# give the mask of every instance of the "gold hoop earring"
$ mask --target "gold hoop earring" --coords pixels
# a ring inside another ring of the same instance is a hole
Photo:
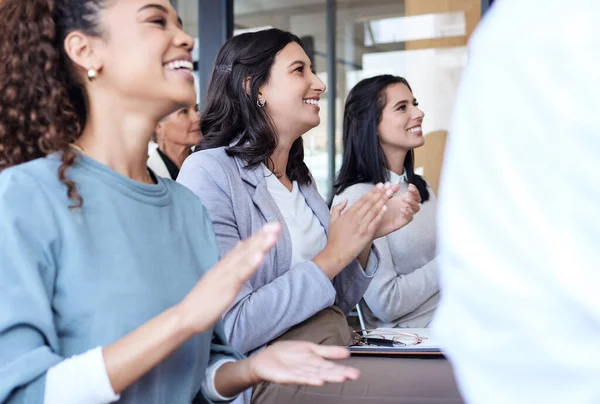
[[[97,76],[97,70],[92,68],[90,69],[89,69],[87,73],[88,79],[90,82],[94,81]]]

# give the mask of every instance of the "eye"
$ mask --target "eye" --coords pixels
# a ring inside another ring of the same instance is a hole
[[[304,71],[304,66],[301,66],[297,67],[295,70],[294,68],[294,72],[297,71],[301,73],[305,72]]]
[[[189,114],[188,113],[188,109],[186,108],[185,108],[181,110],[180,114],[185,115]]]
[[[159,25],[164,28],[165,27],[167,22],[165,18],[163,17],[155,17],[157,18],[153,18],[149,21],[150,23]]]
[[[401,105],[395,110],[400,111],[406,111],[407,107],[406,104],[403,104]]]

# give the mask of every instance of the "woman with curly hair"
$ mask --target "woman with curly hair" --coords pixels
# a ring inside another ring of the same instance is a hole
[[[169,179],[152,178],[146,168],[147,144],[160,118],[195,101],[191,62],[192,38],[182,32],[180,20],[167,0],[70,0],[5,0],[0,5],[0,166],[0,350],[0,402],[89,403],[121,402],[136,403],[170,403],[226,401],[257,382],[319,384],[357,378],[358,371],[326,360],[347,357],[347,350],[297,342],[277,345],[248,360],[226,345],[220,318],[276,240],[280,225],[269,224],[241,243],[220,261],[217,243],[207,212],[192,193]],[[198,218],[191,225],[188,217]]]

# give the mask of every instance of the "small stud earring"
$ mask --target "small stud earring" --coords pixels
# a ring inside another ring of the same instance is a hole
[[[257,101],[257,105],[261,108],[263,108],[265,106],[266,102],[267,101],[263,98],[259,98]]]
[[[87,73],[88,79],[90,82],[94,81],[94,80],[97,76],[97,70],[92,68],[90,69],[89,69]]]

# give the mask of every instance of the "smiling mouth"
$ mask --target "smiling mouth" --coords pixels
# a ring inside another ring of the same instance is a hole
[[[165,68],[168,70],[174,70],[172,71],[182,70],[187,71],[191,73],[193,70],[193,63],[189,61],[185,60],[176,60],[165,64]]]
[[[312,99],[303,99],[303,102],[310,105],[317,106],[318,108],[319,104],[319,100],[318,99],[314,99],[310,98]]]
[[[422,133],[422,127],[420,126],[416,126],[418,127],[415,127],[408,129],[408,132],[411,133]]]

